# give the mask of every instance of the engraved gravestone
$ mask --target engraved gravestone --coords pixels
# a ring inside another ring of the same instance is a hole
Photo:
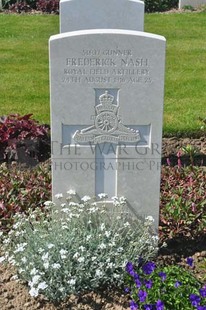
[[[57,193],[65,193],[70,189],[74,189],[80,197],[87,195],[92,196],[105,193],[109,194],[108,202],[112,196],[125,196],[132,211],[137,214],[144,216],[152,215],[155,219],[156,228],[158,227],[161,155],[162,124],[164,81],[165,51],[165,38],[157,35],[128,30],[107,29],[68,32],[50,37],[50,78],[51,102],[52,154],[52,176],[53,196]]]
[[[179,9],[185,8],[183,7],[186,6],[192,6],[193,8],[197,8],[201,6],[201,5],[205,5],[206,4],[206,0],[179,0],[179,6],[178,4]]]
[[[60,0],[60,33],[79,30],[92,29],[124,29],[131,30],[144,31],[144,2],[136,0]]]

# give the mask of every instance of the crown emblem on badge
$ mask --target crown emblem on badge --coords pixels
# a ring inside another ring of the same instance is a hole
[[[114,96],[113,96],[106,91],[105,92],[105,93],[99,96],[99,100],[100,104],[95,107],[96,113],[99,114],[104,111],[112,112],[116,114],[117,114],[119,106],[113,104],[114,100]]]
[[[106,103],[110,103],[112,104],[114,100],[114,96],[113,96],[110,94],[109,94],[107,90],[106,90],[104,94],[100,95],[99,100],[102,104]]]

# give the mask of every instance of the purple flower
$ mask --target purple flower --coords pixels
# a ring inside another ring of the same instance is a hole
[[[206,306],[197,306],[197,310],[206,310]]]
[[[138,305],[132,300],[130,302],[130,310],[134,310],[138,309]]]
[[[151,289],[153,284],[152,280],[151,279],[149,280],[145,280],[144,282],[145,286],[147,289]]]
[[[154,270],[156,266],[155,265],[153,262],[149,262],[144,265],[142,267],[143,272],[147,275],[151,274]]]
[[[162,272],[159,272],[158,276],[159,275],[161,277],[162,281],[165,281],[166,277],[166,273]]]
[[[190,294],[189,298],[192,305],[192,306],[197,307],[199,304],[201,300],[200,296],[199,296],[195,294]]]
[[[201,296],[204,298],[206,297],[206,287],[204,287],[199,290]]]
[[[176,288],[182,285],[182,282],[178,281],[176,281],[174,285],[175,287]]]
[[[136,281],[137,279],[140,280],[140,277],[135,271],[133,276]]]
[[[124,290],[125,293],[129,293],[130,291],[131,290],[127,287],[125,287]]]
[[[142,290],[139,290],[138,295],[138,296],[140,300],[140,302],[144,302],[147,296],[147,292]]]
[[[144,309],[147,310],[152,310],[153,309],[153,305],[147,304],[145,306],[144,304]]]
[[[142,284],[140,280],[138,278],[136,279],[135,280],[135,284],[138,289],[140,288]]]
[[[191,268],[193,264],[193,258],[189,257],[186,259],[186,262]]]
[[[140,288],[142,284],[140,280],[140,277],[135,271],[133,277],[134,277],[134,281],[136,285],[137,288]]]
[[[158,300],[156,304],[156,309],[159,310],[164,310],[164,303],[160,300]]]
[[[132,263],[130,262],[129,261],[126,265],[125,269],[128,274],[132,276],[134,276],[135,272],[134,271],[134,267]]]

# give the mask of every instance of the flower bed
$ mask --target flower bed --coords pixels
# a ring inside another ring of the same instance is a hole
[[[205,168],[192,166],[186,167],[179,166],[167,166],[162,168],[161,189],[160,224],[160,246],[167,242],[167,247],[161,247],[158,256],[154,258],[159,270],[165,271],[171,264],[175,265],[186,266],[186,257],[192,257],[195,261],[195,267],[191,271],[202,288],[206,280],[205,273],[206,264],[205,237],[206,226],[205,179]],[[107,268],[112,262],[107,261],[110,256],[108,249],[104,249],[105,242],[95,243],[97,251],[105,251],[106,255],[102,257],[103,270],[93,269],[93,275],[97,272],[106,272],[107,276],[103,276],[104,280],[110,278],[110,282],[103,283],[100,276],[99,289],[105,293],[91,292],[99,287],[90,287],[93,282],[85,280],[84,284],[90,292],[86,293],[79,293],[66,298],[72,291],[66,291],[62,297],[66,299],[56,307],[54,303],[46,303],[45,299],[40,296],[33,300],[28,294],[29,290],[31,294],[43,293],[48,285],[48,278],[51,282],[53,275],[58,274],[60,261],[65,256],[67,251],[75,245],[75,241],[71,244],[65,241],[69,248],[65,249],[56,238],[58,234],[54,232],[52,236],[55,241],[44,238],[48,245],[48,251],[54,251],[52,265],[54,269],[51,277],[44,279],[39,284],[35,276],[39,274],[33,274],[33,278],[23,277],[24,281],[29,284],[30,289],[24,291],[24,296],[28,302],[24,299],[23,309],[38,309],[38,304],[46,309],[77,309],[77,303],[81,304],[79,309],[103,309],[107,306],[111,309],[118,309],[117,299],[120,298],[122,309],[127,309],[129,305],[129,297],[121,295],[112,285],[118,282],[108,274],[114,271]],[[44,210],[43,214],[47,214],[49,205],[45,207],[45,201],[51,198],[51,186],[50,163],[46,162],[30,170],[20,170],[17,164],[8,167],[5,163],[0,168],[1,225],[2,231],[8,232],[17,212],[21,212],[19,223],[22,219]],[[9,289],[1,287],[2,299],[2,309],[7,309],[5,302],[8,298],[8,304],[15,307],[18,303],[16,293],[8,293]],[[25,259],[27,260],[32,252],[30,247],[26,258],[26,249],[23,253],[18,247],[20,243],[19,236],[14,243],[13,252],[17,250],[22,266],[26,265]],[[7,287],[16,287],[21,288],[22,282],[16,283],[8,274],[8,270],[1,266],[2,274]],[[83,260],[76,262],[86,270],[92,265],[85,261],[85,257],[90,254],[94,255],[95,248],[86,250],[87,255],[79,256],[75,259]],[[93,235],[101,235],[104,231],[109,236],[109,229],[99,224],[99,232]],[[63,233],[62,225],[58,225],[60,234],[61,232],[68,242],[70,234]],[[34,239],[41,241],[39,235],[31,235],[31,244],[35,244]],[[40,213],[36,218],[30,220],[30,225],[34,221],[38,227]],[[48,230],[51,221],[47,218],[43,227]],[[115,251],[122,256],[120,249],[126,247],[119,244]],[[57,302],[57,295],[53,293],[47,297]],[[156,299],[156,307],[163,307],[161,299]],[[199,293],[191,291],[186,298],[194,309],[188,296]],[[62,279],[61,275],[56,282],[61,289]],[[110,289],[110,294],[103,287],[109,283]],[[84,205],[90,203],[87,196],[83,200]],[[136,258],[140,256],[140,246],[138,244]],[[87,245],[86,240],[80,245],[81,249]],[[36,266],[31,267],[30,273],[34,273]],[[198,303],[199,309],[203,309],[204,304]],[[46,251],[37,257],[46,257]],[[62,269],[62,274],[66,274],[67,267]],[[125,256],[124,263],[129,260],[129,256]],[[122,284],[121,272],[115,274],[120,276]],[[176,282],[185,280],[176,278]],[[150,255],[145,255],[146,262]],[[133,263],[138,265],[133,256]],[[36,242],[38,249],[41,243]],[[198,300],[195,296],[192,301]],[[135,308],[135,303],[130,305]],[[76,218],[77,224],[80,219]],[[140,297],[145,299],[144,294]],[[123,273],[123,262],[121,264]],[[124,238],[120,238],[122,243]],[[47,262],[42,261],[42,265]],[[170,308],[174,310],[179,308]]]

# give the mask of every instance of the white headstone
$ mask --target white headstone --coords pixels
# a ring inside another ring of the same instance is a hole
[[[185,6],[189,6],[188,5],[193,7],[194,8],[198,8],[198,6],[205,5],[206,5],[206,0],[179,0],[179,9],[181,9]]]
[[[79,30],[94,29],[122,29],[142,31],[144,30],[144,2],[136,0],[60,0],[60,33]]]
[[[164,80],[165,52],[165,38],[160,36],[137,31],[101,29],[103,30],[87,30],[61,34],[50,37],[50,66],[52,149],[52,166],[53,196],[57,193],[64,193],[70,189],[75,189],[80,197],[86,195],[93,196],[102,193],[108,193],[110,198],[114,196],[125,196],[131,208],[137,214],[143,216],[152,215],[158,227],[159,209],[160,175]]]

